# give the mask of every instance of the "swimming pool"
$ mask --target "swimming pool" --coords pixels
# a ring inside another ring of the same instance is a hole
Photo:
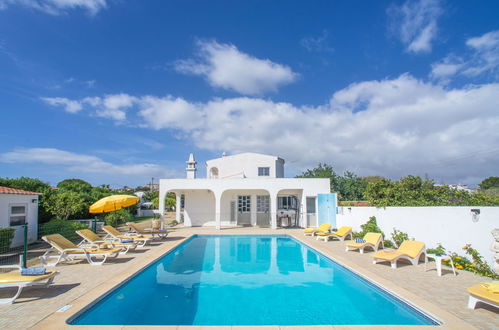
[[[327,324],[340,325],[438,325],[433,319],[304,244],[288,236],[194,236],[143,270],[93,305],[68,321],[71,325],[323,325]]]

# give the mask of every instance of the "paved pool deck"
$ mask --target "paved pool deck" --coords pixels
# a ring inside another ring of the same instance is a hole
[[[180,228],[174,228],[166,240],[153,242],[150,246],[133,253],[128,253],[108,262],[102,266],[92,266],[85,262],[64,263],[52,268],[60,272],[51,288],[26,289],[13,305],[0,305],[0,329],[62,329],[66,328],[83,329],[135,329],[139,328],[188,329],[363,329],[408,329],[417,327],[385,326],[299,326],[291,327],[287,326],[245,327],[238,326],[216,327],[182,326],[148,327],[114,326],[103,326],[95,327],[66,325],[65,321],[79,310],[83,308],[191,236],[197,234],[218,234],[223,235],[246,234],[289,234],[347,267],[377,283],[435,317],[443,322],[442,329],[499,329],[499,310],[486,305],[481,305],[475,311],[467,308],[468,295],[465,289],[477,283],[491,280],[465,271],[459,271],[455,277],[450,269],[443,267],[443,277],[438,277],[433,263],[429,263],[427,272],[423,263],[417,266],[399,263],[399,269],[392,269],[389,264],[372,264],[371,253],[345,252],[345,243],[337,241],[317,241],[314,237],[304,236],[302,230],[294,229],[242,228],[224,228],[220,231],[213,228]],[[64,311],[58,311],[65,306],[72,306]],[[31,265],[35,265],[36,261],[32,260]]]

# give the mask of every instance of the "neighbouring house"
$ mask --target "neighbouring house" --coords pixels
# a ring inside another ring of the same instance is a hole
[[[183,219],[185,226],[214,226],[219,229],[223,226],[256,226],[276,228],[282,226],[316,226],[322,223],[335,224],[336,214],[336,194],[330,194],[330,180],[322,178],[284,178],[284,159],[275,156],[253,153],[244,153],[233,155],[222,155],[222,157],[206,161],[206,178],[197,178],[197,163],[192,152],[187,162],[186,179],[160,179],[160,213],[164,214],[165,207],[164,200],[167,193],[172,191],[176,196],[176,221]]]
[[[0,227],[11,227],[16,229],[11,246],[12,247],[22,246],[24,241],[23,225],[28,223],[28,242],[32,242],[37,239],[38,225],[38,200],[40,193],[5,187],[0,187]]]

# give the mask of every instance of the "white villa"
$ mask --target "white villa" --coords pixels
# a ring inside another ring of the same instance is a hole
[[[172,191],[176,196],[176,218],[178,222],[183,216],[184,226],[214,226],[219,229],[223,226],[256,226],[276,228],[282,226],[316,226],[321,223],[335,223],[336,211],[336,194],[330,194],[330,179],[314,178],[284,178],[284,160],[279,157],[255,153],[245,153],[227,156],[223,154],[221,158],[206,161],[206,178],[196,178],[196,162],[192,153],[187,162],[186,179],[160,179],[160,215],[165,209],[164,200],[167,193]]]

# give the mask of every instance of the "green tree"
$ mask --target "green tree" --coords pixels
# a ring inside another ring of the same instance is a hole
[[[367,182],[350,171],[346,171],[343,176],[338,178],[338,191],[340,192],[342,200],[353,201],[363,200],[363,194],[367,186]]]
[[[392,181],[385,179],[369,183],[365,191],[364,196],[371,205],[380,207],[393,206],[492,206],[499,205],[499,198],[494,196],[490,196],[480,193],[472,194],[466,191],[454,189],[446,185],[441,186],[437,186],[430,180],[424,180],[417,176],[408,175],[402,178],[398,181]]]
[[[332,165],[319,163],[318,166],[312,169],[308,169],[296,177],[301,178],[328,178],[330,181],[330,190],[337,193],[339,201],[350,200],[362,200],[364,192],[367,186],[367,182],[352,172],[348,171],[344,172],[343,176],[338,175],[334,170]]]
[[[83,193],[87,194],[91,193],[92,189],[93,189],[92,185],[85,181],[81,179],[77,179],[73,178],[74,179],[66,179],[58,183],[57,187],[61,189],[63,189],[73,191],[79,193]]]
[[[8,187],[18,189],[41,193],[42,195],[39,196],[38,213],[39,221],[42,222],[48,221],[53,215],[47,210],[46,206],[46,201],[53,191],[48,183],[42,181],[38,179],[26,177],[21,177],[19,178],[0,178],[0,186]]]
[[[87,206],[84,199],[77,193],[73,191],[65,190],[61,189],[50,196],[47,201],[47,207],[49,211],[59,219],[67,220],[72,217],[85,210]]]
[[[480,189],[483,190],[487,190],[493,188],[499,188],[499,177],[489,177],[485,179],[479,184]]]
[[[165,206],[167,209],[171,209],[171,208],[176,206],[176,198],[175,193],[171,192],[168,192],[165,198]],[[158,209],[159,207],[159,194],[151,200],[153,208]]]

